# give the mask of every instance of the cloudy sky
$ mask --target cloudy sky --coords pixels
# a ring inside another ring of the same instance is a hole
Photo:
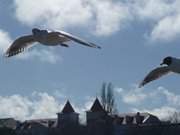
[[[103,82],[112,82],[115,88],[116,101],[119,112],[130,112],[139,111],[150,112],[162,118],[166,117],[169,113],[180,110],[180,86],[179,88],[180,77],[175,74],[164,77],[147,85],[143,89],[138,89],[137,85],[150,70],[158,66],[164,57],[169,56],[180,57],[180,8],[180,1],[176,0],[85,0],[72,0],[68,2],[64,0],[0,0],[0,47],[0,64],[1,68],[0,73],[0,117],[14,117],[21,120],[34,118],[55,117],[57,112],[60,111],[66,100],[69,99],[79,113],[90,107],[95,96],[99,96],[101,86]],[[69,43],[70,48],[54,47],[56,48],[49,48],[42,46],[34,46],[24,53],[18,56],[8,59],[3,56],[4,52],[9,46],[13,40],[22,35],[27,34],[31,34],[31,29],[35,27],[53,30],[63,30],[102,46],[101,50],[86,47],[73,43]]]

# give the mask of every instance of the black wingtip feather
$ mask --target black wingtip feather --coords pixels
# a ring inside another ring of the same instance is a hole
[[[26,48],[22,48],[18,50],[13,52],[9,51],[8,50],[5,54],[5,57],[9,58],[10,57],[14,56],[24,51],[25,49]]]

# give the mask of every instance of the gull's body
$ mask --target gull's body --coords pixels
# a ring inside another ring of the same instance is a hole
[[[9,57],[17,54],[22,52],[27,47],[31,45],[33,45],[31,44],[37,42],[39,43],[46,46],[56,46],[60,45],[61,46],[68,47],[70,46],[65,43],[69,41],[74,41],[83,45],[90,47],[97,48],[101,48],[101,47],[96,45],[92,43],[79,38],[63,31],[54,31],[40,30],[36,28],[35,28],[33,29],[32,30],[32,35],[26,35],[16,39],[8,49],[6,52],[6,56]]]
[[[168,66],[171,71],[172,72],[176,73],[180,73],[180,59],[176,58],[172,58],[172,63]]]
[[[42,38],[37,38],[37,41],[43,45],[51,46],[55,46],[60,44],[61,43],[66,42],[71,40],[66,38],[67,37],[60,36],[54,32],[50,32],[52,33],[48,33],[48,34],[41,37]]]
[[[141,87],[150,82],[159,78],[160,78],[160,77],[172,72],[173,73],[180,73],[180,59],[172,57],[169,56],[169,57],[164,58],[163,63],[161,63],[161,65],[165,64],[168,66],[161,66],[156,68],[150,72],[149,73],[140,84],[139,87]]]

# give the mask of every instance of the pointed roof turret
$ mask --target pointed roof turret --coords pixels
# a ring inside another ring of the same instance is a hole
[[[98,99],[99,98],[96,98],[90,110],[90,111],[95,112],[104,112],[105,111],[102,106]]]
[[[63,109],[62,108],[62,113],[74,113],[75,112],[72,106],[69,101],[70,100],[68,100],[65,105]]]

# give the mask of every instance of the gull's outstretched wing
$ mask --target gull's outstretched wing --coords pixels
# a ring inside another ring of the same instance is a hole
[[[156,68],[150,72],[149,73],[140,84],[139,87],[141,87],[150,82],[159,78],[164,75],[169,74],[167,73],[171,72],[168,66],[163,66],[165,67],[160,67]]]
[[[71,40],[72,40],[86,46],[96,48],[101,49],[101,47],[97,45],[95,45],[95,44],[84,40],[69,33],[62,31],[60,31],[56,32],[60,35],[61,35],[70,39]]]
[[[25,36],[24,36],[17,38],[7,50],[5,54],[5,56],[10,57],[20,53],[24,51],[25,48],[35,42],[36,42],[32,35],[27,35]]]

